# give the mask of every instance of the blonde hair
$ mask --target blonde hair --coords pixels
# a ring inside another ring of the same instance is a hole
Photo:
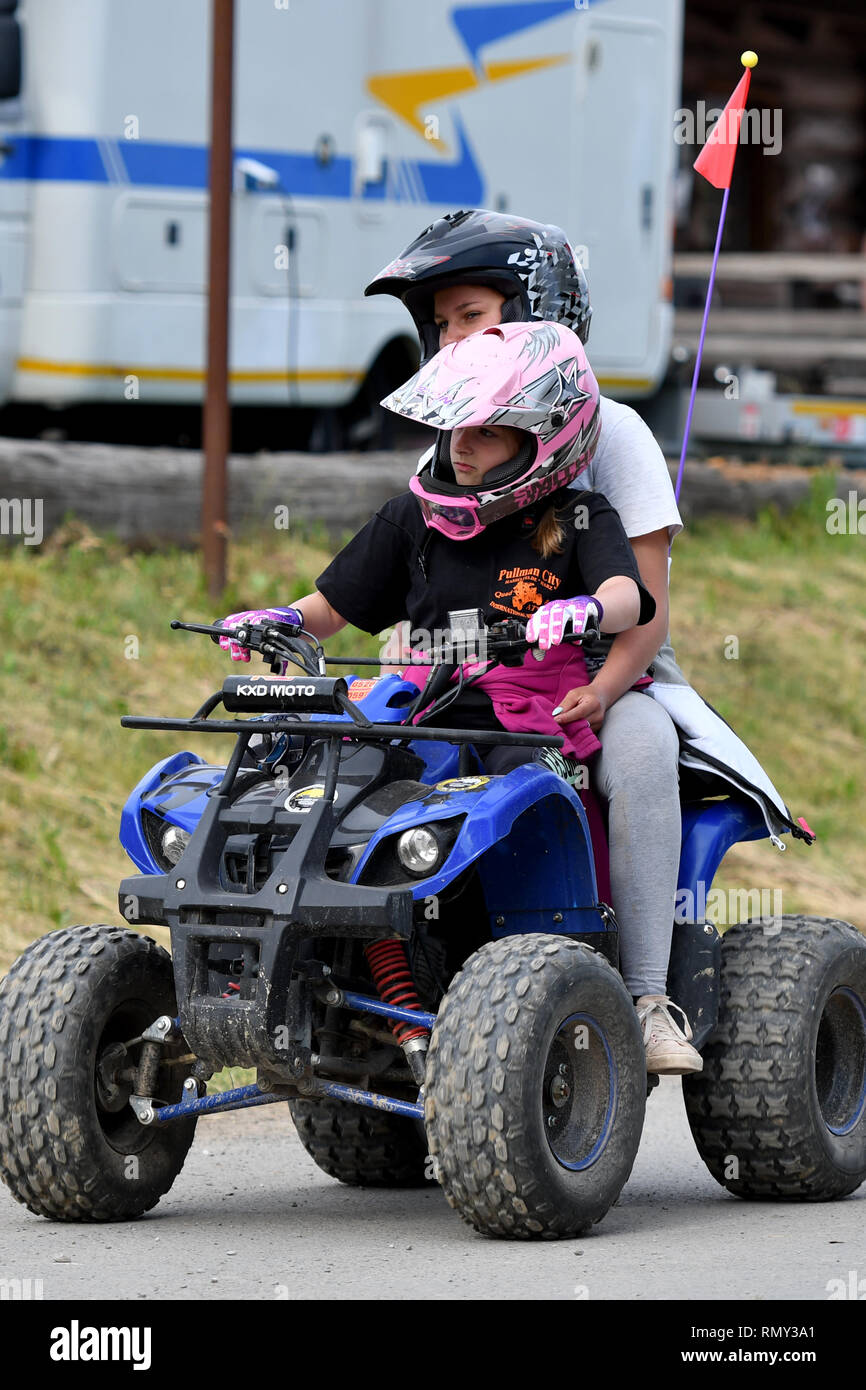
[[[566,544],[566,532],[555,506],[550,506],[543,515],[536,528],[532,541],[532,547],[544,559],[548,559],[563,552]]]

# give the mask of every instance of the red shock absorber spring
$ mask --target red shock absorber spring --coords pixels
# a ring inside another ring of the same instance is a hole
[[[421,1006],[410,970],[404,941],[390,939],[376,942],[365,947],[365,953],[378,994],[384,1003],[412,1010],[420,1010]],[[403,1045],[413,1039],[428,1036],[428,1030],[423,1027],[414,1027],[406,1022],[389,1019],[390,1026],[398,1042]]]

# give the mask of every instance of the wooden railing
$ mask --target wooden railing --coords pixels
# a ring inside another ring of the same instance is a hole
[[[839,283],[847,281],[866,281],[866,256],[848,254],[758,253],[723,253],[719,259],[716,280],[767,281],[797,280],[815,283]],[[676,278],[692,277],[708,281],[713,257],[708,253],[681,253],[674,256],[674,274]]]
[[[825,384],[828,391],[856,389],[860,376],[866,392],[866,256],[787,253],[733,253],[720,256],[717,274],[718,292],[709,320],[704,359],[710,364],[748,362],[760,368],[788,370],[826,366]],[[812,285],[818,290],[854,283],[861,286],[860,294],[847,290],[848,308],[794,307],[794,285]],[[713,258],[708,254],[685,253],[674,256],[674,274],[677,281],[693,278],[705,287]],[[683,346],[698,343],[703,308],[678,308],[675,314],[674,343]],[[737,294],[735,285],[767,287],[767,295],[776,301],[764,307],[742,306],[743,294]]]

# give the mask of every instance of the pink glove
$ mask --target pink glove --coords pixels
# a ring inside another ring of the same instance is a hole
[[[263,623],[268,621],[290,623],[301,629],[304,625],[303,614],[296,608],[269,608],[256,610],[246,610],[232,614],[220,620],[219,624],[225,627],[237,627]],[[233,661],[250,662],[250,650],[233,640],[229,635],[219,638],[219,646],[224,650],[229,651]]]
[[[553,600],[539,607],[532,615],[527,624],[525,636],[528,642],[536,642],[543,652],[561,643],[566,636],[587,633],[598,633],[600,622],[603,616],[603,605],[598,598],[585,595],[566,600]]]

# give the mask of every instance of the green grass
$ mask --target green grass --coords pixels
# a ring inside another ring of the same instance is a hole
[[[206,637],[169,630],[170,618],[207,622],[227,612],[258,603],[287,603],[307,592],[329,558],[323,537],[286,539],[284,532],[237,544],[232,551],[233,579],[218,605],[207,599],[197,555],[189,552],[134,553],[73,523],[59,538],[39,548],[7,548],[0,572],[0,612],[3,616],[0,691],[4,716],[0,737],[0,834],[4,850],[0,867],[0,972],[32,940],[54,928],[82,922],[119,920],[116,892],[120,878],[134,871],[118,841],[120,811],[133,786],[156,761],[185,746],[216,762],[228,757],[232,738],[122,730],[119,717],[128,713],[189,716],[229,671],[227,658]],[[353,630],[341,633],[328,648],[338,655],[376,655],[378,642]],[[148,927],[148,932],[167,945],[168,932]]]
[[[211,1077],[207,1084],[207,1095],[222,1094],[228,1090],[253,1084],[256,1080],[257,1072],[255,1068],[232,1067],[226,1067]]]
[[[0,791],[0,970],[36,937],[58,926],[91,921],[118,922],[116,883],[132,869],[117,840],[120,810],[132,787],[154,762],[185,745],[216,762],[228,755],[231,740],[121,730],[118,720],[124,712],[187,716],[227,673],[227,660],[206,638],[168,630],[172,616],[200,622],[247,605],[290,602],[308,591],[330,555],[322,534],[273,533],[235,541],[231,554],[231,582],[218,605],[206,599],[197,555],[187,552],[133,553],[73,522],[43,547],[10,547],[4,552],[0,593],[3,633],[0,669],[2,787]],[[866,857],[863,853],[866,630],[866,537],[827,535],[825,524],[830,483],[819,477],[810,500],[784,519],[768,512],[755,523],[715,521],[693,525],[675,544],[672,577],[672,628],[681,665],[697,687],[748,742],[796,814],[805,816],[821,838],[811,850],[794,842],[783,857],[765,840],[733,851],[723,868],[722,886],[782,886],[785,911],[835,912],[865,927]],[[348,628],[327,646],[335,655],[375,655],[377,641]],[[739,643],[737,659],[726,658],[730,637]],[[146,929],[167,944],[167,932]]]
[[[866,537],[827,534],[825,504],[834,491],[832,480],[818,474],[810,498],[784,517],[766,510],[755,523],[706,521],[693,526],[675,545],[671,579],[673,632],[678,656],[688,677],[755,752],[796,816],[803,815],[820,839],[810,849],[791,841],[783,859],[765,840],[735,849],[724,863],[721,886],[779,883],[785,893],[784,911],[837,912],[866,928],[866,857],[862,851],[866,792],[863,775],[866,716],[863,699],[866,673]],[[725,655],[729,637],[738,638],[738,659]],[[766,863],[770,877],[755,875]]]

